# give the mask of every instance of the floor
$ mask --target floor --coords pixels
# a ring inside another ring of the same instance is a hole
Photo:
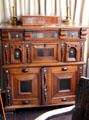
[[[43,113],[48,111],[51,110],[59,108],[57,107],[48,107],[44,108],[35,108],[23,109],[19,109],[13,112],[6,113],[7,119],[5,120],[33,120]],[[53,118],[46,119],[49,120],[72,120],[72,113],[68,113],[67,115],[58,116],[54,116]],[[3,120],[2,117],[0,120]]]

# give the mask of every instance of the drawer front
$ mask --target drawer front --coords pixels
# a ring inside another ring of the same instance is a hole
[[[19,32],[20,33],[14,33],[12,32],[8,35],[10,35],[9,38],[10,39],[23,39],[23,34]]]
[[[66,97],[61,97],[54,99],[52,99],[52,104],[67,104],[73,101],[75,101],[75,96],[64,96]]]
[[[79,36],[78,32],[66,32],[66,37],[69,38],[78,38]]]
[[[6,31],[3,31],[2,34],[2,40],[5,41],[9,41],[7,40],[11,41],[16,41],[14,42],[19,41],[20,41],[24,39],[23,32],[21,32],[17,30],[17,31],[10,32]]]
[[[13,105],[31,105],[31,107],[36,105],[40,105],[39,101],[35,100],[37,99],[28,100],[30,99],[27,99],[23,100],[13,100]]]
[[[66,72],[65,73],[67,72],[76,71],[78,70],[77,66],[61,66],[63,67],[59,67],[51,68],[51,69],[53,73],[60,72],[64,72],[62,73]]]
[[[20,74],[33,73],[38,73],[40,71],[40,67],[39,69],[37,68],[21,68],[15,69],[16,68],[10,70],[11,75],[12,74]]]
[[[79,39],[80,37],[80,30],[64,30],[60,32],[60,38],[63,39]]]
[[[18,40],[16,41],[20,40],[23,40],[23,33],[21,32],[10,32],[8,33],[9,39],[10,40]]]
[[[31,36],[33,38],[58,38],[59,36],[58,32],[57,31],[55,32],[33,32]]]

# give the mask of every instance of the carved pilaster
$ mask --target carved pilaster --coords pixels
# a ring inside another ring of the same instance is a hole
[[[63,62],[63,58],[64,52],[64,43],[61,43],[61,62]]]
[[[4,45],[5,49],[5,64],[8,64],[7,56],[9,55],[7,53],[8,45]]]
[[[82,41],[80,44],[80,61],[84,60],[83,59],[83,51],[84,43]]]
[[[9,70],[4,71],[6,72],[6,89],[7,99],[7,103],[9,107],[11,104],[10,100],[11,101],[10,91],[11,91],[9,84]]]
[[[48,88],[47,81],[47,68],[43,68],[42,71],[43,74],[42,79],[42,84],[43,88],[42,86],[42,91],[43,95],[42,93],[43,99],[42,103],[45,104],[47,104],[47,97],[48,93],[47,95]]]
[[[29,51],[29,46],[30,45],[26,44],[26,62],[29,63],[30,58],[29,57],[30,49]]]

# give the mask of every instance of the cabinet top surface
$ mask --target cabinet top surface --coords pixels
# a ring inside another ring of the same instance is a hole
[[[16,25],[12,26],[14,25],[10,25],[6,23],[2,23],[1,25],[0,23],[0,29],[26,29],[35,30],[33,29],[38,30],[43,30],[41,29],[45,30],[43,29],[48,30],[54,29],[52,30],[65,29],[75,29],[73,28],[77,29],[82,28],[88,29],[89,27],[88,26],[73,24],[69,25],[61,24],[60,26],[58,25],[41,25],[37,26],[37,25],[32,26],[34,25],[28,26],[24,26],[20,25],[14,26]]]

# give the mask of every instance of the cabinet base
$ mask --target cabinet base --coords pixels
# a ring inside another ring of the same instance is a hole
[[[57,104],[47,105],[18,105],[6,106],[5,109],[7,111],[14,111],[15,109],[28,108],[43,107],[52,106],[56,106],[61,105],[59,106],[64,105],[71,105],[75,104],[75,101],[71,101],[73,102],[65,102]]]

